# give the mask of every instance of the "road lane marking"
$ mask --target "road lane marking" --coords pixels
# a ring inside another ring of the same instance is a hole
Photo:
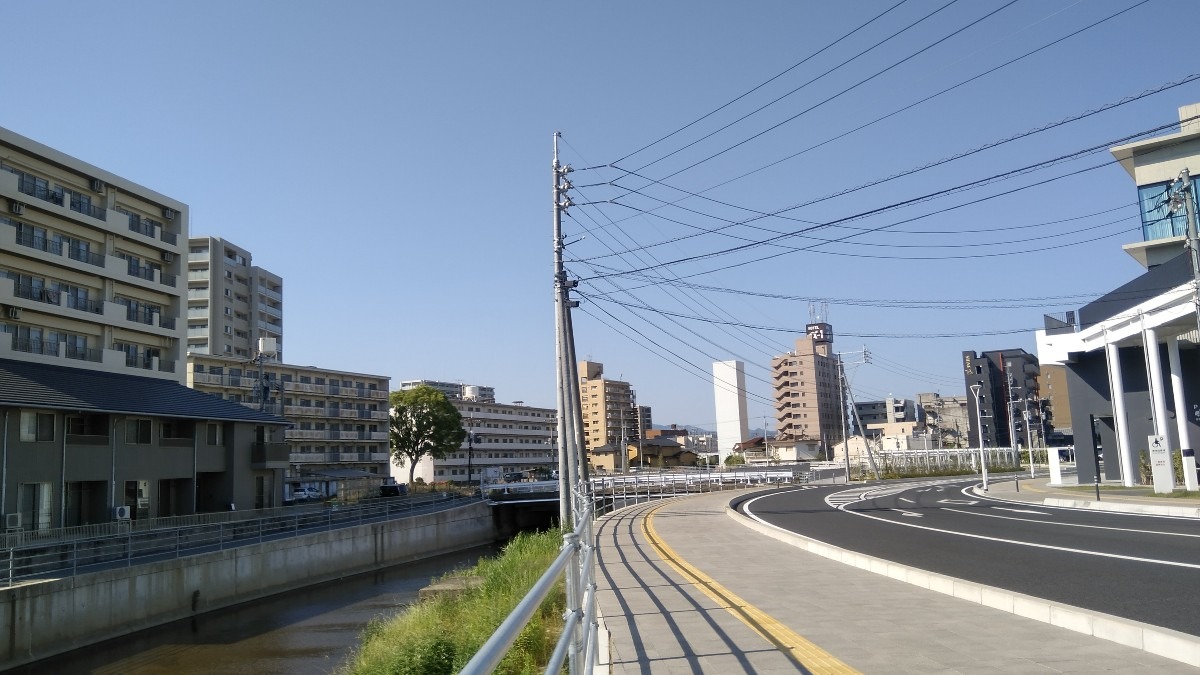
[[[1107,530],[1143,534],[1200,538],[1200,534],[1179,533],[1129,528],[1072,523],[1066,523],[1036,519],[1032,519],[984,513],[976,511],[968,511],[950,508],[944,508],[943,510],[969,515],[1020,521],[1025,522],[1061,526]]]
[[[859,672],[798,634],[782,623],[738,596],[682,559],[659,537],[652,522],[656,511],[667,504],[661,504],[647,511],[642,521],[643,534],[662,560],[674,569],[698,589],[780,650],[790,659],[809,673],[818,674],[859,674]]]
[[[847,513],[893,525],[897,525],[970,538],[1009,544],[1101,557],[1195,569],[1200,569],[1200,564],[1188,563],[1131,556],[1036,543],[962,532],[885,518],[847,509],[842,510]],[[993,515],[990,517],[1010,518],[1006,516]]]
[[[904,498],[898,498],[900,502],[901,501],[908,503],[915,503],[915,501],[910,499]]]
[[[937,502],[941,504],[966,505],[974,505],[978,503],[978,501],[972,500],[943,499],[942,499]]]
[[[1033,514],[1040,515],[1051,515],[1044,512],[1034,510],[1003,507],[998,506],[994,506],[991,508],[1002,510],[1019,513]]]
[[[912,517],[917,517],[919,518],[924,516],[918,513],[913,512],[894,508],[890,510],[892,510],[900,513],[905,516]]]

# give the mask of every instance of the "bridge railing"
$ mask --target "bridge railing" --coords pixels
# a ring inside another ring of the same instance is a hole
[[[125,566],[180,557],[316,532],[411,516],[443,508],[455,502],[476,499],[447,494],[421,498],[373,500],[369,503],[345,506],[299,507],[276,511],[262,517],[142,530],[123,520],[106,527],[100,534],[67,538],[62,531],[54,538],[40,536],[38,531],[8,533],[4,535],[4,548],[0,554],[0,583],[11,586],[20,581],[71,575],[117,566]]]

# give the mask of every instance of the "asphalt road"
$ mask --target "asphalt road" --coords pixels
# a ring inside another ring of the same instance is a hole
[[[933,572],[1200,636],[1200,520],[1057,508],[978,497],[966,489],[978,481],[956,481],[785,489],[748,496],[737,503],[738,509],[765,522],[832,545]]]

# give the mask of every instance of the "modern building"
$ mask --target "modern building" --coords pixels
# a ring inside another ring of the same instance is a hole
[[[422,379],[401,381],[399,391],[407,391],[422,386],[429,386],[444,394],[450,401],[467,399],[475,401],[488,402],[495,402],[495,387],[474,385]]]
[[[526,406],[521,402],[497,403],[493,400],[459,398],[450,400],[462,417],[467,436],[459,450],[433,462],[433,479],[437,481],[470,482],[494,482],[509,474],[519,473],[530,478],[545,478],[558,469],[558,451],[556,440],[557,413],[555,409]],[[490,392],[494,398],[494,388],[479,387]],[[406,475],[399,482],[408,481]]]
[[[917,403],[925,422],[935,448],[964,448],[969,446],[968,436],[970,427],[970,410],[967,396],[943,396],[935,392],[917,394]]]
[[[0,429],[0,508],[7,528],[36,529],[281,504],[287,453],[278,440],[286,421],[185,388],[185,285],[180,281],[188,232],[187,205],[5,129],[0,131],[0,331]]]
[[[390,476],[389,417],[389,377],[268,361],[205,354],[189,353],[187,369],[188,386],[247,407],[281,416],[292,423],[283,436],[289,448],[288,491],[313,486],[324,495],[353,498],[376,493],[378,486]]]
[[[281,277],[253,264],[250,252],[218,237],[190,237],[188,241],[187,278],[187,352],[246,359],[257,357],[260,338],[274,339],[274,353],[269,356],[270,360],[283,362],[283,281]]]
[[[1073,444],[1073,420],[1070,407],[1066,366],[1055,364],[1041,363],[1040,383],[1043,399],[1042,403],[1043,423],[1041,430],[1048,446],[1059,446]]]
[[[965,383],[968,392],[969,440],[971,447],[979,447],[981,429],[984,447],[1013,447],[1017,444],[1029,448],[1031,437],[1026,430],[1026,410],[1031,417],[1038,411],[1036,402],[1040,400],[1038,357],[1021,349],[987,351],[978,355],[970,350],[962,353]]]
[[[1038,354],[1046,362],[1064,366],[1080,482],[1089,482],[1096,476],[1099,462],[1086,459],[1095,456],[1103,460],[1104,477],[1131,486],[1140,482],[1140,466],[1153,437],[1162,437],[1168,449],[1181,455],[1185,488],[1197,489],[1194,452],[1200,432],[1200,333],[1196,330],[1200,314],[1200,254],[1185,247],[1189,233],[1195,234],[1195,214],[1200,208],[1192,175],[1200,171],[1200,119],[1200,103],[1179,108],[1179,131],[1113,148],[1112,153],[1136,184],[1143,240],[1122,246],[1144,269],[1141,274],[1080,309],[1076,317],[1046,317],[1046,329],[1038,332]]]
[[[585,444],[589,453],[594,449],[609,445],[620,448],[626,447],[629,442],[635,442],[640,436],[640,421],[643,414],[637,407],[632,388],[628,382],[604,378],[603,363],[582,360],[579,364],[581,404]]]
[[[827,458],[831,448],[843,439],[844,392],[839,386],[839,357],[832,351],[833,329],[829,323],[811,323],[806,326],[806,335],[796,340],[794,350],[772,359],[772,368],[776,414],[776,440],[819,440]]]
[[[919,412],[915,401],[911,399],[906,399],[889,396],[886,400],[854,402],[855,413],[857,421],[862,424],[863,428],[859,433],[865,432],[868,437],[877,436],[880,425],[893,424],[907,422],[919,422]]]
[[[716,424],[718,463],[723,465],[736,446],[750,438],[748,416],[744,362],[733,360],[713,363],[713,383],[716,414]]]

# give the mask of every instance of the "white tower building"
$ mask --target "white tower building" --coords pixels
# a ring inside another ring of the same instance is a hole
[[[714,393],[716,412],[717,449],[722,466],[735,445],[747,439],[749,435],[744,365],[741,361],[734,360],[713,363]]]

